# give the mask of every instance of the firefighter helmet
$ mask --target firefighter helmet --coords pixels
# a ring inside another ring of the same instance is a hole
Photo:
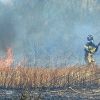
[[[87,39],[88,41],[92,41],[93,40],[93,36],[92,35],[88,35]]]

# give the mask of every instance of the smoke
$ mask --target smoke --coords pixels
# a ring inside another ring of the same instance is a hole
[[[0,0],[0,2],[1,2],[6,5],[9,4],[13,3],[12,2],[12,0]]]
[[[0,0],[0,49],[1,51],[5,51],[7,47],[14,47],[13,50],[14,54],[19,57],[20,56],[24,54],[29,54],[29,55],[33,54],[34,57],[35,53],[34,50],[36,49],[40,50],[41,54],[39,54],[39,56],[46,59],[45,52],[50,56],[57,56],[62,57],[67,50],[71,49],[71,53],[75,54],[75,56],[81,57],[83,61],[84,57],[84,52],[83,47],[84,49],[84,45],[87,41],[86,38],[88,34],[90,34],[94,35],[98,33],[96,37],[100,34],[97,32],[100,32],[99,28],[99,24],[100,18],[99,20],[99,15],[97,16],[99,9],[99,8],[96,3],[96,1],[94,1],[95,3],[89,2],[93,4],[93,6],[88,5],[85,1],[61,0],[58,1],[56,0],[9,0]],[[9,5],[9,4],[13,4],[14,5]]]
[[[13,19],[14,19],[13,13],[12,10],[8,7],[2,5],[2,9],[0,9],[0,50],[4,52],[6,51],[8,47],[13,47],[14,43],[16,40],[16,35],[15,24],[13,23],[15,23]]]

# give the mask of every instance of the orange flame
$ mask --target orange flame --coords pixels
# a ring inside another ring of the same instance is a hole
[[[3,69],[1,70],[8,68],[10,68],[11,64],[13,60],[13,55],[11,51],[13,49],[9,48],[7,50],[7,58],[4,58],[0,60],[0,69]]]

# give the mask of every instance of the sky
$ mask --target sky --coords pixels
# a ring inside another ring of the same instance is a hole
[[[84,59],[84,45],[87,41],[87,36],[91,33],[94,37],[95,43],[98,44],[100,35],[99,34],[99,20],[98,15],[93,15],[93,13],[91,9],[89,10],[92,12],[90,17],[89,15],[86,8],[84,8],[84,7],[79,9],[78,7],[82,7],[79,5],[87,5],[87,3],[82,1],[78,6],[78,0],[76,5],[75,3],[71,3],[72,0],[71,1],[63,0],[58,1],[54,0],[42,0],[44,1],[38,0],[0,0],[0,50],[2,55],[6,57],[6,52],[7,48],[11,47],[13,52],[15,61],[19,62],[23,56],[24,56],[27,62],[31,62],[38,65],[43,66],[44,66],[44,62],[46,66],[52,66],[52,64],[56,66],[59,65],[59,66],[65,64],[64,59],[66,59],[67,64],[69,64],[73,65],[77,63],[81,64],[85,64]],[[95,58],[99,64],[98,60],[100,53],[100,49],[95,55]],[[49,58],[51,62],[47,62]],[[97,12],[98,10],[100,8],[97,8]],[[93,7],[96,6],[95,4]]]

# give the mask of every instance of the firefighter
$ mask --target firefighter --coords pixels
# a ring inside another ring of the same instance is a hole
[[[93,58],[93,55],[96,51],[97,53],[98,48],[100,45],[100,43],[97,44],[99,45],[96,45],[93,43],[94,39],[93,41],[93,36],[92,35],[88,35],[87,40],[89,41],[85,44],[84,48],[85,52],[85,61],[87,65],[93,65],[95,62]]]

